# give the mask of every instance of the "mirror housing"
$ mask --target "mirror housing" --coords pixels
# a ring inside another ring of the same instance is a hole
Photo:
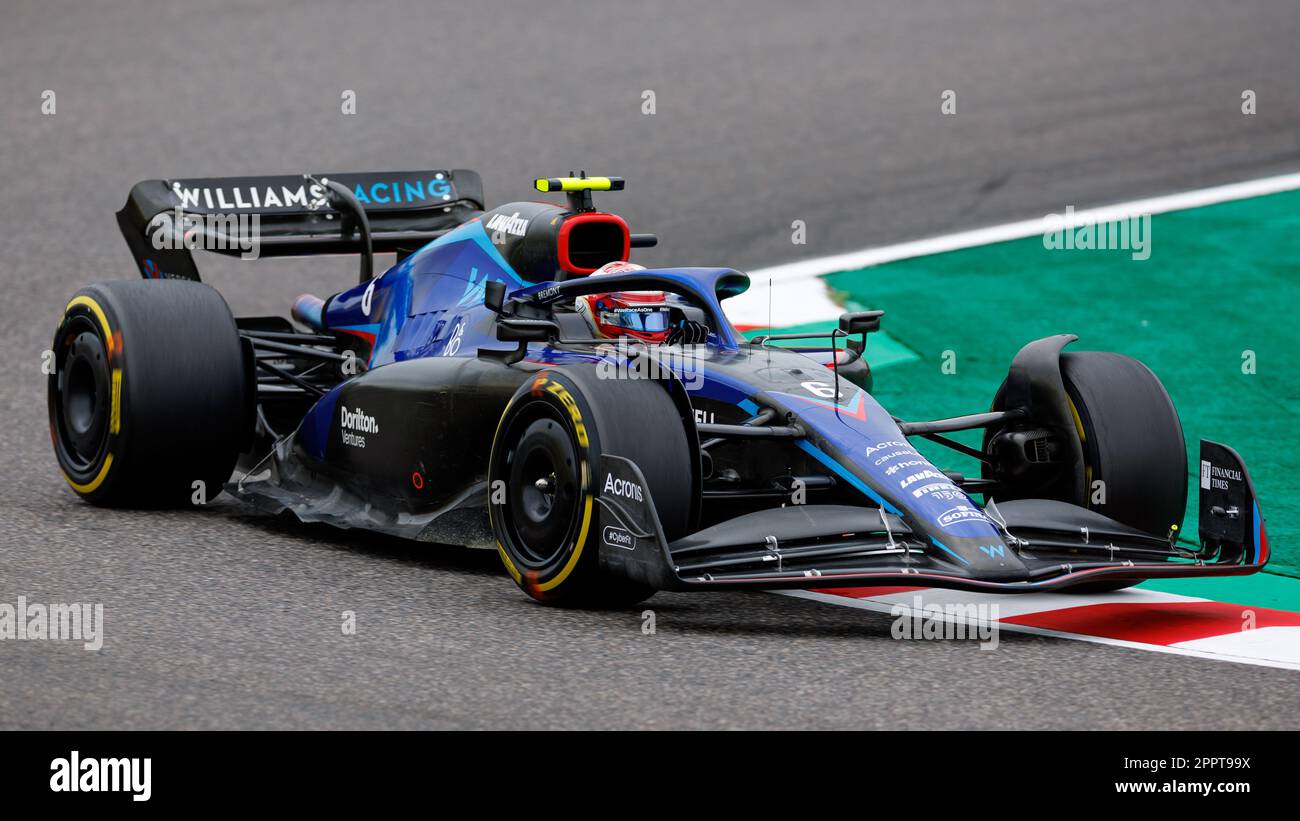
[[[531,341],[544,342],[559,335],[558,325],[554,321],[537,319],[520,319],[511,317],[498,320],[496,327],[496,336],[498,340],[526,342]]]
[[[884,310],[868,310],[870,311],[850,312],[842,314],[839,319],[839,329],[847,335],[872,333],[879,330],[881,321],[884,314]]]

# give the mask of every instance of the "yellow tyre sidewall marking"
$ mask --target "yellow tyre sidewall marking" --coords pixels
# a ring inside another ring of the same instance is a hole
[[[1080,415],[1074,402],[1067,395],[1067,399],[1075,424],[1081,445],[1086,445],[1086,437],[1085,430]],[[1087,464],[1085,459],[1085,482],[1086,486],[1085,493],[1085,507],[1090,506],[1087,502],[1091,500],[1092,487],[1092,479],[1093,471],[1092,466]]]
[[[582,524],[572,553],[565,565],[557,575],[546,582],[537,585],[538,590],[544,592],[551,590],[563,582],[570,575],[581,556],[586,542],[592,515],[593,501],[591,494],[587,493],[585,497]],[[584,476],[587,472],[585,460],[582,465]]]
[[[563,583],[573,571],[582,555],[590,526],[593,508],[592,483],[588,465],[586,450],[589,446],[589,442],[586,427],[576,401],[566,388],[559,382],[552,380],[546,390],[557,399],[569,414],[580,450],[581,485],[584,491],[584,503],[581,526],[572,552],[567,562],[555,576],[547,581],[536,586],[537,591],[546,592]]]
[[[121,398],[122,372],[120,368],[113,368],[112,372],[111,387],[111,407],[110,426],[109,430],[111,435],[117,435],[120,431],[120,414]]]
[[[96,490],[102,483],[107,476],[111,467],[113,460],[113,455],[110,453],[106,455],[105,460],[100,470],[94,479],[85,484],[80,484],[75,481],[64,472],[64,478],[73,489],[79,493],[84,494],[89,494]]]
[[[498,540],[497,547],[499,555],[505,565],[508,572],[516,583],[521,583],[522,576],[509,557],[503,545]]]
[[[110,363],[121,350],[115,350],[115,339],[105,313],[100,305],[92,297],[81,295],[71,300],[65,308],[65,315],[76,307],[84,307],[95,316],[103,332]],[[122,372],[120,368],[114,367],[112,373],[112,381],[110,423],[110,436],[120,433]],[[109,452],[96,476],[86,484],[78,483],[63,471],[64,478],[75,491],[81,494],[91,494],[101,485],[108,475],[113,462],[113,454]]]

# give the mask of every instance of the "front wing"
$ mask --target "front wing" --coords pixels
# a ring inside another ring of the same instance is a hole
[[[913,532],[903,519],[875,508],[838,505],[793,505],[747,514],[669,543],[664,536],[648,492],[640,502],[617,496],[598,496],[601,519],[600,559],[607,570],[665,590],[895,586],[937,587],[1001,593],[1027,593],[1059,590],[1081,585],[1161,578],[1246,575],[1259,571],[1269,559],[1268,541],[1252,484],[1242,460],[1230,447],[1202,440],[1201,449],[1198,546],[1145,534],[1093,511],[1051,500],[1023,500],[995,505],[1007,546],[988,548],[1013,550],[1027,570],[1018,578],[988,578],[966,570]],[[644,479],[634,462],[608,454],[602,458],[601,473],[645,487]]]

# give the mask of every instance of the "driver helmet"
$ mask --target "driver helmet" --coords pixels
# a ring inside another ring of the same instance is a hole
[[[609,339],[628,337],[652,344],[661,344],[666,341],[670,330],[671,308],[665,293],[661,291],[628,291],[599,293],[578,297],[574,306],[596,338]],[[645,270],[643,266],[623,261],[606,263],[590,275],[597,276]]]

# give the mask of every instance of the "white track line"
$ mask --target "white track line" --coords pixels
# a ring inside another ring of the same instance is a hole
[[[1274,666],[1286,666],[1292,669],[1300,669],[1300,627],[1288,626],[1271,626],[1267,627],[1175,643],[1171,646],[1179,649],[1240,658],[1267,658],[1273,661]]]
[[[767,326],[770,305],[773,327],[797,325],[834,319],[843,310],[831,298],[825,285],[818,278],[831,273],[868,267],[896,261],[1042,235],[1048,227],[1046,216],[885,246],[803,260],[750,271],[752,286],[750,291],[726,302],[727,313],[735,324]],[[1300,172],[1281,175],[1080,210],[1073,213],[1072,225],[1077,226],[1108,222],[1138,215],[1165,213],[1300,189]]]
[[[804,260],[751,271],[750,276],[756,282],[818,276],[839,271],[850,270],[906,259],[1040,235],[1045,232],[1045,217],[1042,217],[875,248]],[[1300,172],[1282,175],[1074,211],[1074,225],[1079,226],[1115,220],[1137,215],[1165,213],[1300,189]]]

